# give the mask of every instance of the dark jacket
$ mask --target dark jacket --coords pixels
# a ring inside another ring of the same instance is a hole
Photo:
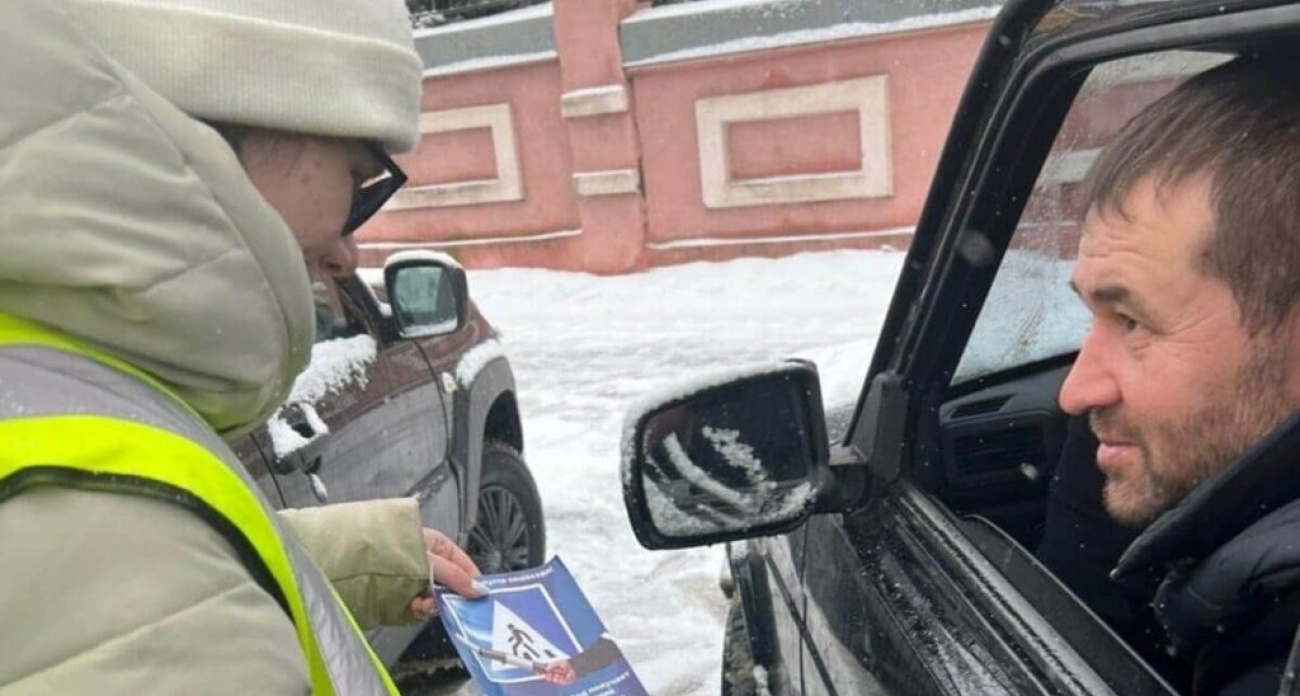
[[[1233,465],[1197,488],[1180,505],[1161,516],[1134,541],[1122,557],[1111,577],[1121,586],[1154,598],[1151,606],[1166,635],[1169,651],[1189,664],[1191,692],[1196,696],[1276,694],[1300,618],[1300,415],[1295,414]]]

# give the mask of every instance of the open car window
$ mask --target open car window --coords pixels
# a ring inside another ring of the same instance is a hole
[[[954,376],[953,385],[1077,351],[1090,323],[1090,315],[1068,286],[1079,237],[1075,195],[1097,153],[1129,118],[1189,77],[1231,58],[1223,54],[1185,51],[1167,51],[1106,63],[1092,71],[1054,141],[1049,157],[1041,171]]]

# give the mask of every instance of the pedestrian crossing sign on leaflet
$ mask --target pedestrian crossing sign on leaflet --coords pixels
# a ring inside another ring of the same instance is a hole
[[[515,587],[494,589],[488,601],[466,600],[452,594],[444,598],[451,615],[447,617],[459,629],[453,635],[473,647],[482,649],[474,653],[474,659],[490,680],[499,683],[538,681],[542,678],[532,666],[570,657],[578,651],[578,640],[543,585],[534,583]],[[515,659],[507,661],[493,655],[502,655]]]
[[[511,609],[507,598],[516,599],[523,597],[521,593],[536,592],[542,595],[548,605],[553,606],[541,585],[537,585],[518,589],[508,594],[502,591],[493,607],[492,649],[512,655],[517,658],[535,662],[547,662],[560,659],[567,659],[576,651],[571,647],[565,650],[559,647],[542,632]],[[563,623],[563,619],[558,613],[546,617],[548,632],[555,636],[561,629],[564,635],[560,642],[576,647],[577,640]],[[494,660],[491,664],[491,672],[502,672],[512,669],[509,664]],[[560,625],[556,629],[551,622],[552,617]]]
[[[645,696],[645,691],[616,644],[559,558],[539,568],[479,578],[490,590],[488,597],[468,600],[440,587],[436,593],[441,618],[448,634],[484,696],[540,696],[590,694],[594,696]]]

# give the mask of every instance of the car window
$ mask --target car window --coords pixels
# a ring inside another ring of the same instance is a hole
[[[343,307],[337,284],[331,281],[315,281],[312,285],[316,332],[316,343],[352,336],[360,332]]]
[[[1068,286],[1078,240],[1073,197],[1098,152],[1133,115],[1190,76],[1229,59],[1221,54],[1181,51],[1169,51],[1106,63],[1092,71],[1054,141],[1048,160],[1041,171],[954,376],[954,384],[1077,351],[1090,322],[1090,315]]]

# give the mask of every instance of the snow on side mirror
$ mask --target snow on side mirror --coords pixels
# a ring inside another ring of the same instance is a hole
[[[447,255],[424,251],[396,253],[386,261],[384,273],[386,293],[393,317],[401,335],[406,338],[437,336],[454,332],[467,323],[469,305],[466,275],[462,267]]]
[[[648,398],[630,412],[624,428],[622,474],[625,503],[631,524],[640,544],[649,549],[681,548],[788,532],[806,521],[831,477],[828,466],[828,447],[817,369],[808,361],[790,360],[771,366],[733,371],[675,387]]]

